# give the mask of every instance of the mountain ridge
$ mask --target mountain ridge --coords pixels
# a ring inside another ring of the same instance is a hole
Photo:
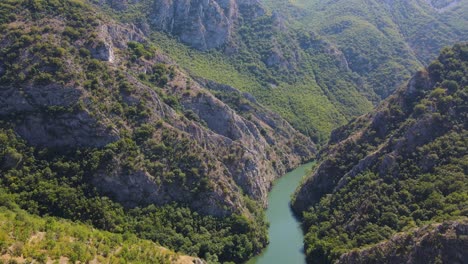
[[[419,72],[403,87],[379,106],[375,111],[357,118],[349,124],[334,131],[328,147],[321,150],[319,164],[316,169],[299,188],[293,200],[292,206],[296,213],[303,215],[306,251],[309,263],[325,262],[329,264],[351,249],[373,244],[388,238],[396,231],[428,223],[466,216],[466,142],[466,99],[467,43],[444,49],[438,59],[429,65],[427,69]],[[336,238],[332,235],[336,233],[343,233]],[[354,260],[345,258],[344,262]]]

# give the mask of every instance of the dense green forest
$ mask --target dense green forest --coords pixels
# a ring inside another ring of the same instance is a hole
[[[401,89],[373,112],[363,116],[334,132],[330,144],[321,154],[321,163],[310,178],[302,186],[295,198],[294,206],[298,212],[304,210],[303,215],[307,260],[311,263],[332,263],[342,254],[352,249],[374,244],[388,238],[395,233],[425,224],[468,216],[468,151],[467,115],[468,87],[468,45],[460,44],[453,47],[443,49],[438,59],[431,63],[425,71],[421,71],[409,82],[408,86]]]

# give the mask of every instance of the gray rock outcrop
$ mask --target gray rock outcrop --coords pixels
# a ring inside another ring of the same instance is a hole
[[[75,109],[82,94],[82,90],[77,87],[66,87],[56,84],[50,84],[48,85],[28,85],[20,90],[15,87],[0,87],[0,118],[15,118],[16,122],[16,131],[31,144],[35,146],[48,147],[65,147],[70,146],[93,147],[101,147],[118,139],[116,132],[109,129],[90,115],[88,111]]]
[[[206,50],[220,47],[231,41],[231,37],[237,26],[240,22],[240,18],[249,20],[264,15],[265,11],[258,0],[155,0],[147,6],[144,6],[149,9],[144,11],[149,13],[146,18],[142,19],[147,21],[154,29],[163,31],[171,34],[180,39],[184,43],[194,48],[201,50]],[[138,1],[116,0],[103,0],[98,4],[105,4],[119,11],[123,11],[127,9],[129,5]],[[146,21],[140,25],[146,28]]]
[[[435,224],[423,227],[407,233],[397,234],[387,241],[378,244],[369,248],[350,252],[341,256],[337,263],[342,264],[367,263],[378,263],[393,264],[408,263],[421,264],[444,263],[468,263],[468,220],[464,219],[457,221],[449,221],[439,224]]]

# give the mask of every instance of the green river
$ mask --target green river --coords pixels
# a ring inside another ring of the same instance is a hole
[[[267,218],[270,224],[269,231],[269,237],[270,243],[262,254],[250,260],[247,264],[299,264],[305,263],[305,256],[303,252],[303,234],[300,226],[300,222],[296,219],[290,207],[291,196],[300,183],[302,178],[306,173],[313,166],[313,162],[303,165],[288,173],[276,181],[268,197],[269,202],[269,206],[266,212]]]

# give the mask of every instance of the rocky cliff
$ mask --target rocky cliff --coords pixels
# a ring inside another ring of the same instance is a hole
[[[152,47],[139,29],[107,20],[100,20],[98,14],[83,5],[83,13],[75,14],[75,20],[62,18],[59,12],[42,13],[31,20],[28,12],[2,27],[2,56],[9,57],[8,61],[1,62],[0,107],[0,118],[32,146],[39,148],[50,148],[58,151],[89,148],[107,151],[101,159],[90,179],[99,190],[129,207],[153,203],[160,205],[173,202],[185,204],[202,213],[223,217],[234,212],[248,214],[244,199],[244,194],[266,207],[267,193],[274,179],[303,162],[312,158],[315,151],[314,144],[277,115],[265,109],[250,96],[233,88],[210,82],[194,80],[163,54]],[[217,9],[217,3],[201,3]],[[81,19],[89,19],[83,24]]]
[[[144,27],[149,26],[154,29],[163,31],[169,33],[194,48],[201,50],[206,50],[220,47],[232,40],[232,36],[235,30],[239,25],[239,20],[244,19],[249,20],[264,15],[265,12],[258,0],[197,0],[193,1],[179,0],[155,0],[142,3],[134,0],[114,0],[112,1],[103,1],[97,2],[101,5],[107,5],[119,12],[126,12],[129,6],[136,6],[136,8],[141,8],[141,12],[147,15],[144,17],[140,17],[140,25]]]
[[[352,251],[341,256],[337,263],[386,263],[390,264],[405,263],[425,264],[434,263],[466,263],[468,260],[468,223],[467,219],[456,221],[449,221],[439,224],[428,225],[412,231],[396,235],[387,241],[378,244],[367,249]]]

